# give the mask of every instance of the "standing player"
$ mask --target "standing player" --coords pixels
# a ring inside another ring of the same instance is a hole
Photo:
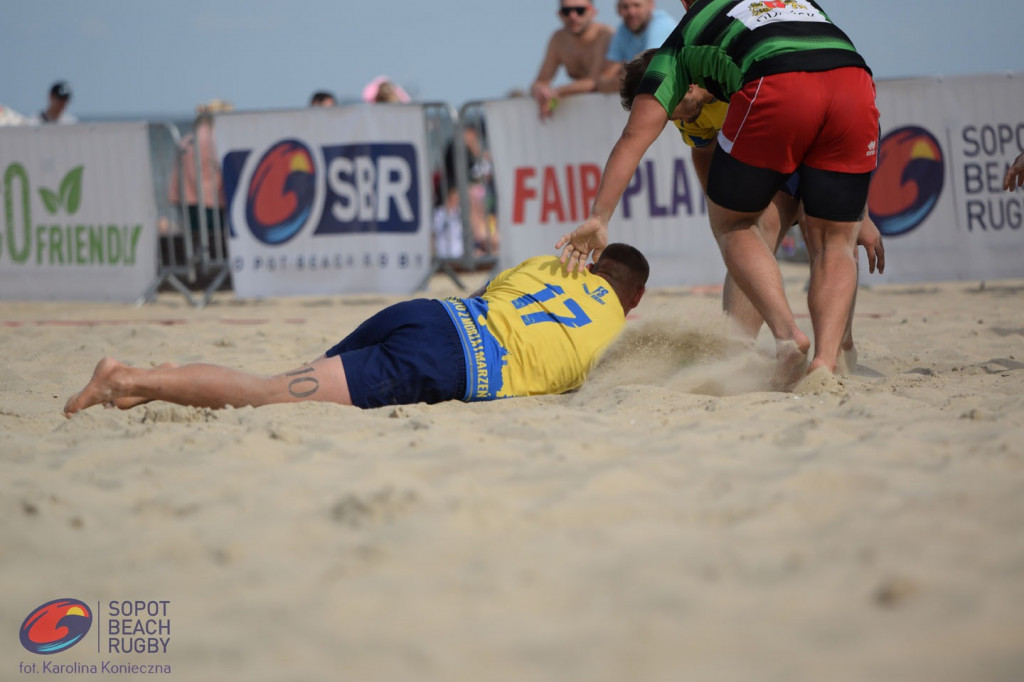
[[[627,124],[610,155],[588,220],[556,244],[569,269],[582,268],[591,252],[600,253],[607,241],[608,221],[644,153],[683,102],[691,83],[700,86],[730,105],[710,167],[707,188],[711,225],[730,275],[762,315],[776,340],[776,384],[789,385],[802,376],[811,341],[798,327],[787,301],[773,252],[754,227],[786,178],[799,168],[809,251],[813,255],[808,298],[816,349],[808,371],[821,368],[834,373],[857,282],[857,267],[854,255],[878,143],[878,115],[870,70],[849,39],[813,0],[697,0],[652,60],[639,89]]]
[[[684,141],[691,149],[691,157],[698,180],[706,193],[710,166],[717,144],[717,137],[724,124],[729,104],[715,98],[707,90],[691,84],[684,98],[685,105],[670,117]],[[775,195],[755,226],[765,244],[777,252],[791,225],[799,220],[802,230],[806,230],[806,220],[802,213],[799,189],[799,171],[791,175]],[[727,273],[723,286],[723,311],[734,321],[741,332],[751,337],[756,337],[764,321],[762,316]],[[631,107],[649,63],[657,51],[649,49],[627,64],[620,90],[622,107],[628,111]],[[869,272],[884,271],[884,249],[880,232],[866,212],[857,243],[864,247],[868,260]],[[841,355],[848,370],[856,366],[856,351],[852,335],[852,306],[841,347]]]

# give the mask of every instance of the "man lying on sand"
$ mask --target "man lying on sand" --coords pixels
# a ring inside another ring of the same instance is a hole
[[[417,299],[395,304],[370,317],[348,336],[310,364],[268,378],[212,364],[163,365],[150,369],[133,368],[111,358],[102,358],[85,388],[68,400],[63,411],[69,416],[97,403],[126,409],[154,400],[208,408],[252,406],[312,400],[364,407],[459,400],[468,401],[565,392],[579,387],[605,348],[621,333],[627,313],[637,306],[644,293],[650,268],[644,256],[632,246],[611,243],[588,271],[567,273],[557,256],[537,256],[503,272],[469,298]]]

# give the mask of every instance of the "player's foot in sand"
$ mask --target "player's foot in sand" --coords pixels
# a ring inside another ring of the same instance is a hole
[[[70,397],[64,408],[64,416],[69,416],[94,405],[114,402],[127,396],[128,388],[125,382],[128,366],[111,358],[103,358],[97,365],[89,382],[81,391]]]
[[[797,383],[804,375],[807,364],[807,357],[810,345],[809,341],[804,337],[803,344],[796,340],[780,340],[776,342],[776,366],[772,381],[772,387],[776,390],[787,390]]]
[[[126,396],[109,400],[104,403],[105,408],[115,408],[126,410],[147,403],[152,402],[152,398],[147,398],[131,396]],[[159,365],[154,369],[165,369],[178,367],[175,363],[168,362]]]
[[[837,371],[841,374],[848,375],[856,369],[858,362],[858,355],[856,347],[850,339],[848,344],[845,340],[841,347],[837,365]]]

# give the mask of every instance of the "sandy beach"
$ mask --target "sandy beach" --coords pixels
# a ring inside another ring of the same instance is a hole
[[[750,348],[729,340],[716,288],[651,290],[586,386],[574,394],[476,404],[419,405],[366,411],[321,403],[211,411],[154,403],[126,411],[93,408],[66,420],[60,409],[105,354],[139,366],[205,361],[273,374],[315,357],[394,297],[364,296],[237,301],[223,293],[199,311],[171,293],[144,307],[108,304],[0,302],[0,579],[7,595],[0,608],[0,680],[55,679],[57,674],[24,674],[21,663],[158,663],[172,668],[160,678],[187,681],[635,680],[1008,682],[1024,677],[1024,280],[865,287],[859,291],[855,329],[860,365],[841,381],[806,381],[793,392],[769,392],[770,344],[766,331]],[[51,657],[28,653],[14,634],[33,608],[58,597],[78,598],[98,610],[93,629],[79,645]],[[167,653],[109,653],[109,604],[126,600],[167,601]],[[787,293],[806,333],[805,265],[785,264]],[[450,279],[437,276],[426,293],[436,296],[458,293]]]

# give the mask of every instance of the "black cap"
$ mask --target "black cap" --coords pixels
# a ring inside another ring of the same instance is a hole
[[[71,96],[71,90],[69,84],[65,81],[57,81],[50,87],[50,94],[55,97],[62,100],[68,100]]]

